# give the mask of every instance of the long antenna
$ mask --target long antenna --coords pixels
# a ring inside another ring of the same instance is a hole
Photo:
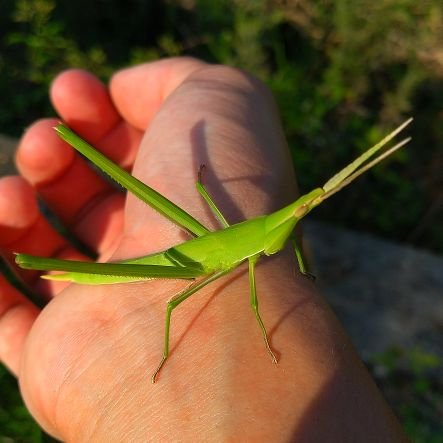
[[[367,161],[378,151],[391,140],[408,125],[412,122],[413,118],[410,118],[389,134],[383,139],[375,145],[366,151],[351,163],[344,168],[330,179],[324,184],[323,188],[326,194],[338,187],[340,189],[342,188],[341,183],[345,180],[349,178],[360,166]]]
[[[389,149],[384,152],[374,159],[363,166],[352,174],[350,175],[334,188],[333,188],[321,195],[321,201],[328,198],[349,184],[366,171],[374,166],[385,158],[389,156],[401,148],[408,143],[411,139],[411,137],[408,137]]]

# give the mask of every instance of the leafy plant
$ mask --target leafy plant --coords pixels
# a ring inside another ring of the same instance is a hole
[[[443,367],[443,361],[441,357],[417,348],[405,349],[396,347],[389,349],[382,353],[373,357],[370,364],[373,374],[382,390],[399,417],[408,435],[414,442],[425,443],[431,442],[436,443],[443,440],[443,386],[436,375],[436,371],[441,371]]]
[[[13,378],[1,364],[0,366],[0,390],[1,394],[0,399],[0,441],[5,442],[13,441],[14,442],[29,442],[36,443],[54,441],[45,437],[42,431],[32,418],[24,405],[17,388],[16,382]]]

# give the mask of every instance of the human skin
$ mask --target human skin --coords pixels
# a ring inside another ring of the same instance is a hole
[[[0,282],[0,359],[18,378],[26,405],[43,428],[57,438],[69,442],[153,441],[350,442],[405,442],[401,428],[362,364],[343,330],[311,281],[299,274],[292,251],[285,251],[279,256],[262,260],[256,270],[260,310],[280,364],[272,364],[250,305],[246,266],[206,287],[179,306],[172,315],[171,354],[154,385],[149,380],[161,357],[166,300],[187,286],[187,282],[167,280],[104,286],[62,285],[41,280],[33,272],[21,271],[24,281],[50,300],[41,312],[2,278]],[[269,91],[251,76],[228,67],[208,65],[193,59],[179,57],[143,65],[116,73],[107,88],[89,73],[75,69],[58,75],[51,88],[51,99],[61,118],[79,134],[141,179],[210,227],[218,226],[194,187],[199,164],[206,164],[204,181],[227,219],[233,223],[275,210],[296,199],[296,184],[276,109]],[[82,242],[98,253],[100,260],[114,260],[145,255],[186,240],[186,234],[135,198],[118,193],[55,135],[53,118],[35,122],[24,134],[17,153],[17,165],[22,177],[7,177],[0,179],[0,247],[7,258],[14,251],[66,258],[85,257],[52,229],[39,212],[35,200],[36,192]]]

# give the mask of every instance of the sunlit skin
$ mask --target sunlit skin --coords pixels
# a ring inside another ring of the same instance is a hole
[[[27,254],[18,254],[15,261],[21,268],[43,271],[68,271],[61,274],[46,274],[41,277],[51,280],[88,284],[114,284],[148,280],[156,278],[193,279],[193,284],[167,301],[164,350],[162,360],[152,376],[153,384],[169,355],[170,324],[172,311],[181,303],[207,285],[226,275],[247,261],[249,266],[251,305],[263,335],[265,346],[274,364],[278,361],[270,346],[267,333],[259,312],[256,288],[255,267],[260,256],[268,256],[282,251],[299,221],[325,200],[386,157],[409,142],[408,138],[373,158],[376,153],[409,123],[410,119],[331,178],[322,188],[318,188],[300,197],[296,201],[273,213],[230,225],[206,190],[199,175],[198,190],[222,225],[222,229],[211,231],[185,211],[147,185],[141,182],[104,156],[64,125],[59,123],[54,129],[59,136],[134,195],[196,238],[179,244],[164,251],[115,263],[102,264],[38,257]],[[302,254],[295,239],[293,241],[300,270],[305,275],[311,277],[305,270]]]
[[[156,385],[150,383],[150,372],[156,367],[163,335],[165,301],[190,284],[179,280],[158,280],[126,284],[87,286],[44,280],[33,274],[20,274],[37,291],[51,300],[41,312],[5,281],[1,280],[0,315],[0,359],[17,375],[27,406],[43,428],[62,441],[226,441],[242,439],[252,441],[369,441],[405,441],[400,427],[359,360],[343,330],[310,281],[298,272],[293,250],[284,250],[280,255],[261,261],[256,270],[261,312],[279,365],[271,365],[249,306],[249,283],[244,266],[207,286],[177,309],[174,318],[171,353]],[[62,73],[53,83],[50,97],[61,119],[109,157],[180,206],[212,230],[220,227],[194,187],[199,164],[206,164],[205,184],[230,224],[268,214],[296,200],[294,178],[275,107],[267,89],[248,75],[230,68],[208,65],[192,59],[170,59],[117,72],[107,88],[91,75],[79,70]],[[0,180],[0,243],[4,255],[12,258],[12,251],[65,259],[86,259],[45,222],[35,203],[35,190],[77,237],[98,253],[100,262],[130,259],[161,251],[190,239],[184,232],[131,195],[126,200],[57,137],[52,128],[58,121],[51,119],[38,121],[26,131],[16,156],[22,177],[7,177]]]

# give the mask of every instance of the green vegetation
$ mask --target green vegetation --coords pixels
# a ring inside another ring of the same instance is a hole
[[[51,112],[47,98],[48,85],[56,73],[70,66],[89,68],[105,80],[119,67],[164,56],[190,54],[209,61],[232,64],[254,73],[270,86],[278,100],[302,190],[311,189],[349,160],[356,151],[374,143],[384,133],[407,116],[414,115],[413,144],[388,164],[380,167],[357,184],[361,188],[371,188],[371,193],[360,189],[349,190],[336,200],[337,204],[323,209],[319,217],[439,252],[443,251],[443,232],[436,222],[442,211],[443,125],[441,121],[441,103],[443,99],[443,64],[440,47],[443,40],[443,6],[440,1],[388,0],[372,1],[327,0],[322,2],[265,0],[234,0],[154,1],[130,0],[123,5],[111,0],[97,15],[92,1],[80,0],[75,5],[66,0],[3,0],[0,25],[4,35],[0,42],[0,92],[4,106],[0,110],[0,132],[17,135],[34,119]],[[365,205],[355,205],[355,199],[365,198]],[[386,195],[393,197],[386,205]]]
[[[442,118],[443,88],[443,62],[441,46],[443,39],[443,6],[440,0],[421,2],[414,0],[326,0],[314,2],[306,0],[137,0],[99,2],[101,9],[97,12],[97,3],[84,0],[2,0],[0,47],[0,132],[17,136],[37,117],[54,114],[48,103],[47,92],[50,81],[60,70],[70,67],[89,68],[105,81],[116,68],[165,56],[188,54],[213,62],[225,63],[246,69],[261,78],[273,91],[278,102],[296,167],[302,192],[310,190],[348,162],[359,151],[369,146],[406,117],[413,116],[412,143],[387,164],[383,164],[334,199],[336,203],[320,209],[317,217],[439,252],[443,252],[443,231],[437,221],[442,216],[443,124]],[[22,431],[12,429],[25,412],[14,403],[17,396],[10,386],[10,379],[2,372],[0,377],[0,441],[8,435],[16,441],[39,441],[34,427],[30,424],[25,438]],[[437,441],[441,436],[432,426],[426,427],[429,410],[418,404],[410,416],[400,413],[405,426],[416,441]],[[409,425],[411,418],[417,424],[412,432]]]
[[[414,443],[438,443],[443,441],[443,426],[442,422],[443,402],[443,387],[441,382],[435,374],[443,369],[443,362],[439,356],[416,349],[407,350],[396,348],[392,348],[379,355],[373,357],[370,367],[377,383],[390,403],[394,408],[403,425],[406,432]]]
[[[15,379],[0,365],[0,442],[3,443],[41,443],[54,441],[43,433],[38,425],[34,422],[22,401],[19,393]]]

